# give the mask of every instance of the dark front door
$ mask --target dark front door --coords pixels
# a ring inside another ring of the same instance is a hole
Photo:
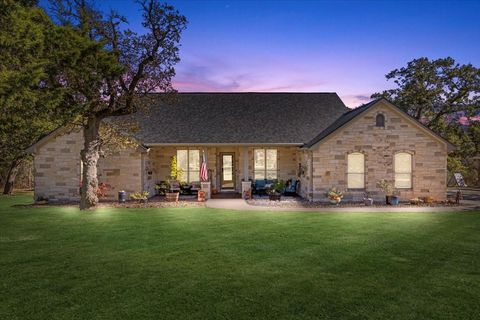
[[[234,190],[235,182],[235,160],[234,153],[222,153],[221,156],[221,189],[224,190]]]

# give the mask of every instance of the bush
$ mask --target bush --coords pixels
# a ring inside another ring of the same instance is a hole
[[[131,194],[130,197],[131,199],[136,201],[139,202],[146,202],[148,200],[149,192],[147,191],[143,191],[141,192],[136,192]]]
[[[330,200],[340,200],[344,197],[344,193],[342,191],[335,187],[331,187],[326,193],[325,196]]]

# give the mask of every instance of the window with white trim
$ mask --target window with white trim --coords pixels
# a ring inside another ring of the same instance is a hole
[[[363,153],[356,152],[348,154],[347,159],[347,187],[350,189],[365,189],[365,157]]]
[[[254,180],[263,179],[277,179],[277,168],[278,164],[277,155],[277,149],[254,149]]]
[[[182,171],[182,175],[180,179],[182,181],[190,182],[199,181],[200,179],[199,172],[200,174],[200,150],[192,149],[186,150],[177,150],[177,169],[180,169]]]
[[[395,188],[402,189],[408,189],[412,188],[412,154],[404,152],[400,152],[395,154],[394,159],[395,183]]]

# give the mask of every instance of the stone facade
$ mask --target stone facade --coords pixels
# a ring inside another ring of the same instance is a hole
[[[80,167],[80,152],[82,148],[83,140],[81,130],[53,137],[37,148],[34,160],[34,173],[35,181],[34,196],[35,200],[48,199],[51,201],[60,200],[79,200],[79,190],[81,178]]]
[[[405,200],[415,197],[430,196],[437,200],[444,200],[446,196],[447,160],[447,143],[434,136],[427,130],[422,128],[412,120],[385,102],[380,102],[357,117],[312,148],[312,170],[313,185],[310,196],[302,189],[303,195],[316,200],[325,200],[324,194],[332,185],[346,191],[345,200],[361,200],[366,190],[377,200],[384,199],[384,194],[376,187],[377,181],[383,179],[394,181],[393,156],[398,152],[406,152],[412,154],[412,189],[398,189],[401,200]],[[353,152],[359,152],[365,154],[365,190],[347,190],[347,155]],[[382,113],[385,117],[385,127],[375,127],[375,118],[378,113]]]
[[[412,154],[412,188],[399,190],[401,199],[404,200],[415,197],[430,196],[438,200],[446,199],[446,179],[447,143],[435,136],[386,102],[381,102],[376,104],[349,122],[309,149],[301,149],[296,146],[229,146],[225,145],[211,146],[190,146],[191,149],[206,150],[207,164],[213,189],[220,189],[221,153],[234,153],[235,165],[235,191],[240,192],[242,180],[254,179],[254,149],[277,149],[278,178],[284,180],[300,178],[300,196],[312,200],[326,200],[324,194],[332,185],[346,191],[346,200],[361,200],[367,191],[379,201],[385,197],[376,185],[380,179],[394,180],[394,155],[398,152],[407,152]],[[34,147],[35,188],[35,199],[45,198],[51,200],[78,200],[81,175],[80,151],[84,145],[81,131],[53,135]],[[188,149],[188,146],[153,146],[149,149],[125,150],[100,158],[98,165],[99,182],[109,185],[107,192],[108,199],[116,198],[118,191],[124,190],[128,193],[145,190],[154,196],[156,183],[166,179],[170,172],[170,161],[178,149]],[[347,155],[353,152],[359,152],[365,154],[365,190],[347,190]],[[385,127],[378,127],[374,124],[378,113],[385,115]]]
[[[66,132],[52,137],[43,143],[37,146],[34,159],[34,167],[35,185],[34,196],[35,200],[44,199],[51,201],[56,201],[79,200],[79,191],[81,180],[81,169],[80,152],[83,147],[83,139],[82,132],[78,130],[71,132]],[[142,154],[136,150],[122,150],[122,151],[100,158],[98,164],[98,175],[99,183],[104,183],[108,185],[107,192],[107,198],[112,199],[117,197],[117,192],[122,189],[129,193],[142,190]]]
[[[108,199],[116,199],[119,191],[123,190],[127,192],[127,196],[132,193],[147,190],[154,194],[150,188],[150,190],[144,186],[142,188],[142,181],[144,177],[142,178],[144,157],[143,153],[136,150],[122,150],[112,154],[108,154],[104,157],[100,158],[98,162],[98,177],[99,183],[105,183],[107,186],[107,190],[106,194]]]

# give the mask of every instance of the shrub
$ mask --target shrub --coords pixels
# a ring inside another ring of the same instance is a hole
[[[325,196],[330,200],[340,200],[344,197],[344,193],[342,191],[335,187],[331,187],[326,193]]]
[[[143,191],[141,192],[136,192],[131,194],[130,197],[131,199],[136,201],[139,202],[144,202],[148,200],[149,192],[147,191]]]

